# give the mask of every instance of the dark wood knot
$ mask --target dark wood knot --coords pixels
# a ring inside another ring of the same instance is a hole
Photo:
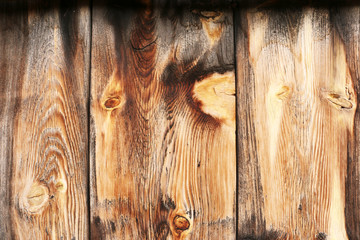
[[[179,233],[188,229],[189,229],[190,225],[190,223],[188,219],[182,216],[178,215],[176,216],[175,217],[173,221],[174,225],[174,226],[177,232]]]
[[[120,104],[121,100],[117,97],[112,97],[110,98],[109,98],[104,102],[104,106],[109,109],[114,108]]]
[[[123,106],[124,102],[122,98],[118,96],[113,96],[115,97],[109,97],[104,101],[103,101],[102,105],[105,110],[111,111],[115,109],[119,108]]]

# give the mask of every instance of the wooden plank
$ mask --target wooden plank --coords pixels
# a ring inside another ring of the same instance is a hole
[[[351,146],[348,147],[347,172],[346,185],[346,206],[345,211],[347,232],[350,239],[360,239],[360,112],[358,106],[355,113],[353,134],[354,132],[354,141]],[[353,80],[355,91],[357,93],[356,102],[360,102],[360,54],[359,48],[360,44],[360,9],[357,5],[350,7],[345,7],[333,9],[332,14],[332,18],[335,26],[340,35],[345,47],[347,58],[346,60],[348,64],[351,77]]]
[[[342,239],[348,239],[347,228],[353,239],[358,239],[357,230],[353,230],[359,225],[357,214],[358,210],[357,200],[358,184],[358,155],[352,153],[354,139],[358,136],[354,131],[354,117],[357,106],[356,88],[358,79],[346,56],[346,48],[342,39],[335,27],[335,21],[327,8],[309,8],[295,9],[287,8],[271,9],[250,9],[237,20],[236,25],[238,94],[238,123],[246,123],[246,126],[239,126],[239,155],[249,162],[251,167],[244,168],[239,164],[239,180],[245,179],[245,184],[239,182],[239,186],[245,185],[245,190],[240,189],[239,204],[239,236],[248,234],[267,239]],[[251,227],[257,231],[250,233],[243,229],[243,222],[250,217],[243,214],[250,214]],[[358,52],[357,42],[352,42],[351,51]],[[347,171],[347,162],[350,156],[350,166],[357,167]],[[356,61],[355,54],[350,54],[352,61]],[[240,48],[248,46],[247,53]],[[249,70],[243,66],[250,62]],[[256,162],[260,170],[260,175],[256,170]],[[245,108],[244,101],[252,106]],[[354,210],[353,217],[348,214]],[[257,185],[260,178],[261,188]],[[355,192],[349,194],[349,188]],[[355,184],[350,188],[350,182]],[[347,214],[345,219],[345,205]]]
[[[255,95],[254,77],[250,63],[249,54],[249,44],[246,14],[247,9],[236,9],[234,15],[235,37],[236,71],[237,120],[237,179],[238,183],[237,188],[237,218],[238,224],[237,229],[239,239],[246,239],[250,238],[261,239],[272,239],[265,231],[265,222],[263,210],[264,204],[257,150],[257,142],[254,134],[255,120],[253,114],[255,110],[254,99]]]
[[[23,57],[25,54],[24,42],[25,44],[24,36],[22,29],[27,20],[25,15],[19,15],[9,12],[9,8],[6,8],[0,5],[1,12],[0,15],[0,44],[1,48],[0,61],[0,98],[1,102],[0,107],[0,217],[0,235],[4,237],[4,239],[11,239],[11,225],[10,204],[11,195],[10,191],[11,187],[11,172],[13,137],[12,133],[13,133],[14,110],[19,101],[16,101],[15,94],[19,84],[16,80],[21,78],[23,74],[23,70],[20,66],[25,66],[25,60]],[[18,43],[16,47],[9,48],[15,39]]]
[[[81,8],[58,1],[43,1],[37,6],[27,8],[27,1],[21,2],[26,10],[22,12],[8,6],[0,9],[0,43],[1,49],[0,64],[1,68],[0,81],[0,97],[2,101],[0,109],[1,143],[0,155],[1,213],[1,236],[8,239],[86,239],[88,235],[87,192],[87,121],[88,82],[90,45],[90,16],[88,7]]]
[[[102,7],[95,7],[100,3],[95,2],[93,16],[91,107],[91,238],[96,239],[235,239],[235,192],[236,188],[235,123],[235,84],[234,71],[232,12],[228,10],[220,11],[202,11],[174,8],[154,8],[145,1],[145,8],[129,8],[110,3]]]

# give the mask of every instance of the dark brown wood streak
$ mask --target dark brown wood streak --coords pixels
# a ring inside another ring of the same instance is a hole
[[[262,239],[271,238],[265,234],[265,220],[263,214],[263,197],[257,152],[256,140],[253,133],[255,124],[253,117],[254,107],[253,103],[255,90],[253,74],[249,59],[248,25],[246,17],[246,10],[236,9],[234,15],[235,38],[236,74],[237,111],[237,182],[238,180],[237,193],[238,197],[237,202],[238,207],[237,218],[237,230],[239,239]]]
[[[347,173],[346,182],[346,203],[345,208],[346,226],[349,239],[360,239],[360,158],[360,111],[358,106],[355,113],[354,126],[353,130],[354,134],[353,142],[348,147]],[[346,60],[349,67],[350,73],[354,83],[355,92],[357,93],[357,103],[360,103],[360,53],[359,49],[360,33],[360,6],[354,6],[350,7],[333,8],[332,13],[332,20],[343,41],[346,52]]]
[[[27,50],[26,39],[24,34],[26,27],[27,15],[25,14],[19,16],[13,12],[11,8],[3,6],[1,3],[0,24],[0,53],[0,113],[0,179],[0,235],[7,239],[11,239],[11,219],[10,202],[11,178],[12,150],[13,146],[14,110],[19,101],[16,97],[16,90],[21,86],[21,82],[16,80],[22,78],[24,74],[24,69],[20,67],[25,64],[25,54]],[[15,40],[19,43],[14,48],[9,47]]]
[[[2,239],[86,239],[88,235],[87,172],[87,132],[81,129],[87,129],[87,115],[89,56],[90,52],[89,39],[89,7],[82,8],[59,1],[38,1],[38,5],[29,7],[26,0],[15,6],[24,6],[24,11],[20,12],[10,4],[4,3],[4,8],[0,8],[0,79],[1,91],[0,124],[1,128],[0,139],[0,169],[1,198],[0,207],[1,223],[0,234]]]
[[[92,239],[100,239],[223,239],[235,239],[235,233],[235,150],[235,81],[234,72],[232,14],[230,10],[214,11],[204,11],[197,9],[158,8],[150,2],[143,2],[140,8],[123,8],[109,2],[105,8],[94,9],[92,58],[91,159],[91,205]]]

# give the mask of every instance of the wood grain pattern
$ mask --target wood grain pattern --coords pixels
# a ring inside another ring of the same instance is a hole
[[[358,106],[356,109],[354,123],[354,141],[351,146],[348,147],[347,172],[346,185],[346,203],[345,208],[346,226],[349,239],[360,239],[360,158],[360,114]],[[360,9],[357,5],[350,7],[345,7],[333,9],[331,13],[335,26],[341,37],[344,43],[347,58],[346,60],[349,67],[350,74],[354,83],[355,92],[360,93],[360,79],[359,75],[360,65],[359,51],[360,31]],[[357,103],[359,103],[360,96],[357,93]]]
[[[236,68],[236,73],[237,119],[237,179],[238,183],[237,190],[237,220],[238,224],[237,227],[238,237],[241,239],[272,239],[271,234],[266,233],[264,214],[264,203],[261,180],[258,155],[257,152],[257,142],[254,134],[255,130],[255,120],[253,114],[256,108],[254,101],[255,96],[254,75],[250,64],[249,53],[248,25],[246,15],[247,9],[236,9],[234,13],[235,40]]]
[[[44,1],[36,8],[30,8],[20,14],[14,9],[2,8],[0,16],[1,75],[0,79],[1,87],[0,98],[2,102],[0,110],[1,118],[1,149],[0,153],[1,171],[1,238],[8,239],[86,239],[88,234],[87,174],[87,114],[89,59],[90,48],[89,43],[89,8],[79,8],[62,3]]]
[[[353,239],[357,239],[355,222],[358,218],[349,216],[349,220],[345,220],[345,207],[350,206],[355,209],[357,196],[348,193],[349,188],[353,190],[357,185],[349,187],[349,181],[359,182],[351,169],[347,179],[347,157],[353,157],[352,149],[356,135],[354,131],[354,117],[357,106],[356,84],[357,80],[348,64],[344,42],[335,27],[336,23],[328,9],[306,8],[295,10],[290,8],[284,9],[249,9],[240,18],[236,37],[238,49],[248,43],[248,55],[244,57],[242,50],[237,50],[237,68],[239,83],[245,83],[245,89],[238,90],[240,101],[250,95],[250,110],[241,106],[242,102],[238,102],[240,111],[245,108],[245,113],[239,113],[239,122],[243,121],[247,123],[246,127],[240,129],[239,140],[246,149],[240,151],[243,155],[248,152],[253,163],[259,165],[261,184],[263,192],[259,199],[258,191],[259,187],[250,181],[248,176],[244,177],[249,187],[250,199],[261,204],[247,203],[239,204],[239,213],[248,212],[255,215],[252,227],[257,231],[265,226],[267,232],[273,232],[271,239],[348,239],[346,224]],[[251,70],[244,70],[243,62],[250,62]],[[241,216],[239,216],[239,233],[242,234]],[[252,174],[256,166],[244,173]],[[357,163],[351,163],[355,168]]]
[[[231,11],[205,11],[173,8],[163,9],[154,7],[146,1],[144,8],[125,8],[109,3],[103,8],[94,9],[93,26],[91,112],[92,121],[91,130],[91,220],[92,224],[91,235],[92,239],[235,239],[235,192],[236,188],[235,155],[235,88],[232,15]]]
[[[0,239],[298,239],[360,239],[360,115],[358,106],[360,86],[360,8],[354,1],[244,0],[233,1],[203,0],[106,1],[94,0],[92,7],[89,1],[0,0]],[[234,23],[231,7],[236,7]],[[93,7],[93,24],[89,8]]]
[[[25,59],[21,56],[24,56],[26,49],[22,43],[25,43],[24,37],[22,31],[26,22],[26,15],[21,15],[19,16],[8,10],[12,10],[1,5],[0,22],[1,22],[0,43],[1,47],[0,62],[0,98],[1,102],[0,107],[0,216],[0,235],[7,239],[11,239],[11,220],[10,207],[9,205],[11,197],[10,188],[11,190],[11,172],[13,137],[13,132],[14,110],[17,102],[14,95],[19,84],[19,82],[15,80],[21,78],[23,74],[23,69],[19,66],[25,64]],[[7,47],[16,39],[19,45],[15,48],[11,48]],[[8,79],[14,79],[11,81]]]

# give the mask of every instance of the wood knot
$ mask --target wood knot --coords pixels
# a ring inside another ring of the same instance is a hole
[[[277,92],[275,95],[276,95],[276,97],[280,99],[281,100],[282,100],[286,99],[289,95],[291,91],[291,88],[287,86],[282,86]]]
[[[115,109],[122,107],[125,103],[126,102],[126,98],[124,94],[123,81],[117,69],[115,69],[109,80],[108,84],[107,84],[101,97],[98,102],[103,109],[110,112]]]
[[[25,210],[26,210],[31,213],[38,213],[48,201],[49,198],[48,189],[46,186],[36,183],[34,183],[30,188],[27,193],[25,199],[25,201],[23,201]]]
[[[189,229],[190,225],[190,223],[188,219],[183,216],[178,215],[176,216],[175,217],[173,221],[174,226],[177,233],[180,233],[188,229]]]
[[[209,19],[216,20],[220,18],[223,14],[222,12],[216,11],[195,11],[195,13],[204,18]]]
[[[352,102],[350,100],[346,99],[345,98],[340,96],[339,94],[335,93],[329,93],[327,96],[328,101],[329,101],[336,106],[335,107],[342,109],[351,109],[353,106]]]
[[[222,12],[214,11],[195,11],[197,10],[193,11],[195,14],[199,15],[204,31],[208,38],[210,42],[210,47],[214,46],[215,43],[218,42],[221,37],[223,33],[224,25],[222,22],[224,21],[223,13]]]
[[[121,103],[121,99],[118,97],[110,97],[106,99],[103,104],[104,108],[108,110],[112,110],[117,108],[120,107]]]
[[[59,179],[55,185],[55,187],[57,191],[62,193],[66,192],[67,188],[67,184],[65,180],[60,179],[60,181]]]

